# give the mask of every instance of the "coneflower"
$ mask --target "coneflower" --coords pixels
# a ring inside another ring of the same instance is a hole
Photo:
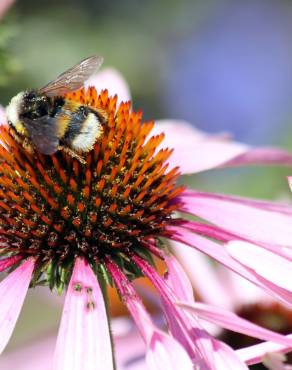
[[[1,250],[0,271],[8,270],[9,274],[0,284],[1,306],[0,310],[1,352],[9,340],[29,286],[46,285],[57,292],[67,291],[54,360],[54,369],[65,370],[114,369],[114,364],[106,302],[106,284],[115,286],[137,325],[147,347],[146,359],[150,369],[228,369],[246,369],[245,365],[231,348],[211,337],[200,325],[199,317],[223,324],[224,319],[229,329],[238,330],[265,340],[272,340],[282,345],[292,345],[291,339],[253,325],[227,312],[217,312],[212,320],[212,309],[193,307],[194,314],[185,309],[185,302],[191,303],[191,293],[183,272],[168,250],[166,240],[175,240],[199,249],[276,296],[289,302],[292,291],[258,275],[237,260],[225,245],[235,240],[239,243],[252,243],[276,259],[281,258],[286,264],[290,263],[289,254],[279,247],[279,254],[276,245],[292,240],[291,208],[261,203],[194,192],[176,184],[181,168],[171,166],[172,148],[163,148],[164,133],[150,134],[155,122],[142,122],[142,113],[133,112],[129,102],[117,104],[117,97],[108,96],[107,90],[98,94],[93,86],[70,94],[66,98],[103,110],[107,118],[101,137],[87,155],[83,164],[61,151],[47,157],[36,151],[32,154],[25,150],[13,137],[12,128],[3,125],[0,129],[1,146],[0,151],[1,170],[0,181],[0,246]],[[180,141],[182,151],[173,156],[175,161],[182,160],[181,170],[186,173],[218,166],[264,161],[291,164],[292,160],[289,154],[276,149],[252,150],[242,145],[229,143],[219,139],[212,139],[207,143],[202,139],[203,146],[212,150],[212,144],[216,156],[192,159],[186,151],[191,148]],[[155,326],[130,282],[141,276],[149,277],[162,299],[170,335]],[[156,272],[153,256],[163,261],[170,272],[166,280]],[[177,213],[191,213],[214,224],[208,224],[202,221],[188,221]],[[199,153],[200,143],[194,151]],[[245,224],[253,219],[253,224]],[[186,142],[190,139],[186,133]]]

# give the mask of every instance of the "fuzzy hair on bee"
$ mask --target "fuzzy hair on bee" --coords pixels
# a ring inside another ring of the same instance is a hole
[[[23,91],[14,96],[6,109],[8,121],[16,138],[28,151],[32,152],[36,150],[46,155],[50,155],[60,150],[64,150],[83,163],[82,155],[92,149],[95,143],[101,136],[103,131],[102,126],[107,121],[103,112],[80,103],[68,100],[63,96],[67,93],[80,89],[88,78],[99,69],[104,59],[98,56],[93,56],[83,60],[57,77],[57,78],[40,89]]]

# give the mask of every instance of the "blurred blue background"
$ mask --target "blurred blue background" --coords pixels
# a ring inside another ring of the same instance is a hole
[[[234,133],[237,138],[253,143],[262,143],[273,142],[275,137],[285,126],[292,112],[291,100],[292,94],[292,66],[291,59],[292,11],[291,4],[280,1],[258,0],[217,2],[191,30],[180,39],[171,51],[166,75],[172,75],[173,79],[165,79],[165,86],[164,103],[174,117],[181,117],[194,122],[201,128],[212,132],[220,130],[229,130]],[[177,87],[182,93],[177,97]]]

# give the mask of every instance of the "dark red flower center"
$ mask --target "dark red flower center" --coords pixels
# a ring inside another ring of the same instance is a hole
[[[66,98],[104,111],[106,118],[102,135],[97,141],[94,147],[86,156],[84,165],[63,151],[59,151],[52,155],[43,155],[36,151],[31,154],[15,140],[11,128],[1,127],[1,138],[3,145],[0,149],[1,170],[0,183],[0,227],[2,255],[20,255],[24,258],[34,256],[37,261],[38,271],[35,275],[35,283],[44,278],[42,273],[47,272],[50,285],[59,285],[64,277],[77,256],[84,256],[97,270],[105,255],[111,255],[127,273],[136,274],[135,269],[129,261],[129,252],[146,253],[144,246],[149,241],[164,235],[166,225],[172,222],[172,213],[179,206],[173,201],[183,189],[177,186],[178,168],[168,170],[167,160],[171,154],[170,148],[156,150],[164,138],[164,134],[148,138],[154,122],[141,123],[141,113],[130,112],[130,103],[122,103],[116,111],[116,97],[108,97],[107,90],[97,95],[95,88],[90,88],[70,94]]]

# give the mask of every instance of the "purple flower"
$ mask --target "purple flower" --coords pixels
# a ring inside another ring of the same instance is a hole
[[[292,246],[292,210],[290,206],[223,195],[198,192],[177,184],[180,174],[190,174],[214,168],[260,163],[292,165],[292,157],[290,153],[273,148],[254,149],[239,143],[231,142],[224,136],[208,136],[191,128],[188,124],[168,121],[142,123],[142,113],[132,112],[130,102],[122,102],[117,107],[117,96],[111,97],[105,89],[98,94],[93,86],[67,95],[66,99],[85,103],[95,109],[101,109],[107,117],[101,137],[86,157],[86,163],[82,164],[62,151],[46,157],[39,152],[29,153],[13,137],[7,124],[1,127],[0,228],[0,271],[8,271],[8,276],[0,283],[1,303],[0,313],[1,351],[6,346],[14,327],[29,286],[46,285],[52,290],[67,291],[53,363],[53,369],[72,370],[110,369],[114,369],[113,350],[107,311],[106,285],[114,285],[135,322],[145,344],[147,365],[151,369],[247,369],[245,362],[234,350],[208,333],[200,324],[202,319],[229,329],[274,342],[286,348],[292,348],[292,339],[262,328],[239,317],[232,312],[193,301],[191,286],[184,272],[167,248],[166,240],[182,243],[182,248],[197,249],[208,255],[282,301],[291,304],[291,252],[286,248]],[[147,276],[160,294],[169,331],[162,331],[151,319],[131,282],[142,276]],[[156,270],[153,256],[163,260],[168,270],[167,278],[161,277]],[[196,221],[188,221],[186,214],[197,216]],[[93,83],[102,84],[98,78]],[[273,263],[279,264],[271,271]]]

